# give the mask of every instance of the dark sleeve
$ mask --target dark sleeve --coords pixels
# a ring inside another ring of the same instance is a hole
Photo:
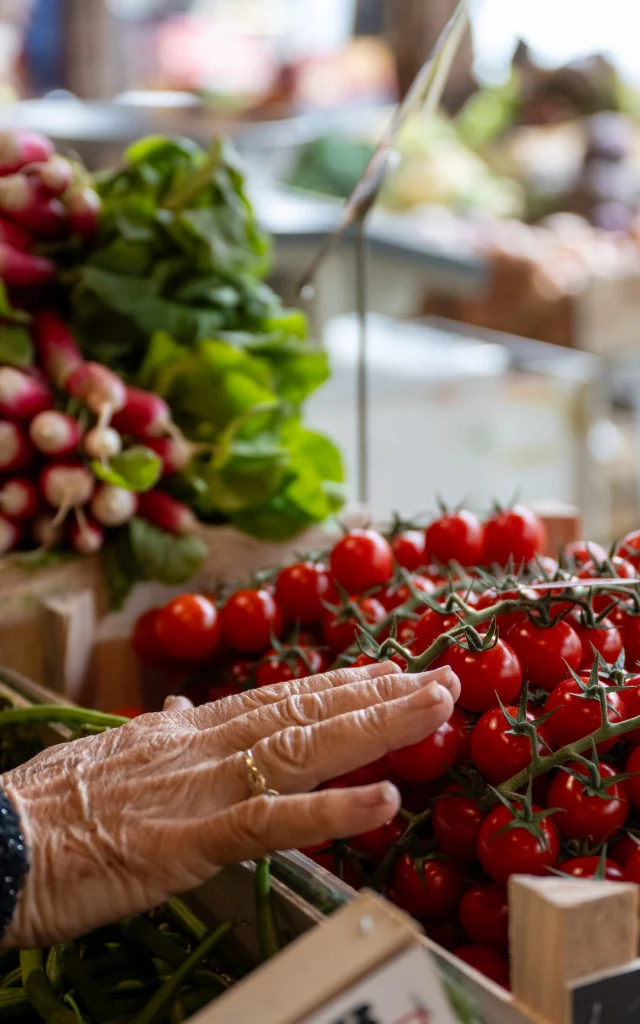
[[[12,919],[19,894],[28,870],[28,858],[26,845],[22,834],[19,816],[5,793],[0,789],[0,937],[1,939]]]

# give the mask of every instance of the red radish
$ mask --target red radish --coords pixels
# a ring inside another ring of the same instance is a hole
[[[53,402],[51,394],[47,387],[34,378],[21,371],[9,366],[0,367],[0,416],[6,416],[20,420],[30,420],[41,411],[52,408]]]
[[[34,518],[39,512],[41,503],[39,491],[31,479],[16,477],[8,480],[0,488],[0,512],[12,519]]]
[[[87,362],[78,366],[67,378],[65,386],[68,393],[72,396],[86,404],[91,411],[100,418],[99,426],[108,425],[112,415],[124,406],[126,398],[126,387],[115,373],[99,363]]]
[[[53,281],[56,276],[56,267],[50,260],[24,252],[7,244],[0,243],[0,277],[7,285],[16,287],[25,286],[42,285]]]
[[[0,132],[0,176],[5,176],[16,172],[26,165],[36,162],[47,161],[54,153],[53,143],[46,137],[38,133],[25,129],[15,129]]]
[[[0,217],[0,244],[5,244],[19,250],[26,252],[30,250],[32,243],[32,239],[29,233],[17,225],[13,224],[10,220]]]
[[[83,442],[83,446],[85,451],[90,458],[106,461],[121,452],[122,448],[122,441],[118,432],[110,427],[95,427],[86,434]]]
[[[138,507],[139,496],[132,492],[109,484],[103,484],[97,490],[91,502],[91,512],[97,522],[106,527],[115,527],[123,525],[131,520],[137,511]]]
[[[55,386],[64,387],[69,376],[83,364],[84,360],[76,343],[66,325],[54,311],[45,309],[36,313],[33,319],[33,335],[39,360],[46,374]]]
[[[90,521],[83,514],[77,514],[76,520],[72,524],[70,530],[70,542],[74,550],[84,555],[89,555],[94,554],[100,551],[104,543],[104,530],[97,523]],[[77,513],[81,511],[77,509]]]
[[[174,437],[153,438],[145,437],[144,442],[145,446],[151,449],[161,458],[163,465],[163,475],[169,475],[180,471],[187,466],[196,453],[200,450],[201,446],[190,442],[182,436],[178,435]]]
[[[97,193],[90,187],[85,187],[80,190],[69,190],[64,197],[64,201],[68,214],[72,229],[86,239],[90,237],[96,232],[101,206],[101,200]]]
[[[55,546],[61,541],[63,532],[62,524],[58,521],[58,517],[50,516],[41,516],[34,522],[32,533],[36,541],[42,546],[46,548],[50,548]]]
[[[71,185],[73,178],[73,166],[69,161],[55,154],[50,160],[29,164],[23,168],[23,172],[33,179],[42,194],[51,197],[61,197]]]
[[[185,505],[158,489],[154,489],[139,495],[138,514],[154,525],[171,533],[180,534],[194,532],[198,526],[198,521],[190,509]]]
[[[91,499],[95,485],[95,478],[87,468],[80,463],[74,462],[55,462],[45,466],[40,475],[40,489],[46,501],[55,508],[62,511],[84,505]]]
[[[53,410],[49,410],[38,414],[32,421],[29,428],[29,435],[32,442],[38,451],[49,456],[60,458],[71,454],[77,450],[81,437],[81,428],[77,420],[67,414]]]
[[[15,548],[21,537],[22,531],[19,524],[0,515],[0,555],[5,554]]]
[[[123,405],[114,416],[112,422],[114,427],[121,433],[144,439],[148,437],[160,437],[167,434],[171,424],[171,412],[166,402],[159,396],[128,385],[126,389],[126,398]]]
[[[32,230],[39,236],[50,236],[59,233],[67,221],[66,211],[60,200],[53,198],[49,199],[41,195],[36,185],[25,174],[15,174],[0,179],[0,209],[20,224]]]
[[[0,472],[12,472],[26,468],[32,463],[35,453],[27,435],[22,428],[13,422],[0,420]]]

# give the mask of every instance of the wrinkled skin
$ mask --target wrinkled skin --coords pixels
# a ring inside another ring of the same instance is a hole
[[[460,684],[448,667],[416,676],[402,674],[395,664],[358,667],[253,690],[193,709],[184,698],[171,698],[164,711],[141,716],[120,728],[45,750],[30,762],[0,777],[0,784],[18,811],[30,853],[30,870],[2,945],[28,947],[62,941],[133,913],[142,912],[211,878],[222,865],[265,855],[272,850],[311,846],[327,839],[362,833],[383,825],[398,812],[400,800],[396,788],[385,782],[364,787],[309,792],[322,782],[376,760],[390,751],[417,742],[450,718]],[[283,795],[251,797],[242,752],[250,749],[269,786]]]

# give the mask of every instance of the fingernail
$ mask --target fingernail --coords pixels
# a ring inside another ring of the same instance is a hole
[[[413,699],[422,705],[430,706],[440,702],[443,698],[445,690],[436,679],[421,677],[421,679],[425,679],[425,685],[413,695]]]
[[[400,806],[401,800],[399,791],[395,785],[390,782],[384,782],[367,788],[362,792],[361,799],[362,805],[367,807],[390,806],[388,807]]]

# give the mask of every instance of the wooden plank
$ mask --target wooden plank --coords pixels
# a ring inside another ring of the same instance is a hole
[[[52,689],[56,692],[68,694],[71,699],[80,699],[92,659],[97,616],[95,590],[85,589],[50,596],[43,600],[43,608],[41,641],[43,649],[46,677]]]

